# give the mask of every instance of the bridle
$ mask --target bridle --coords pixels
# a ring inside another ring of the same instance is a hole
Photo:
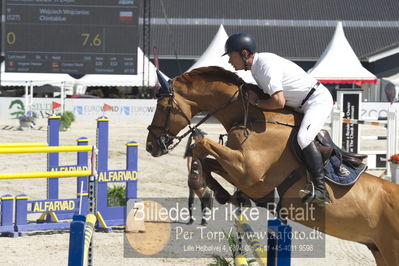
[[[147,128],[150,134],[155,138],[157,143],[161,148],[165,152],[171,151],[180,143],[183,138],[195,130],[195,126],[194,128],[191,127],[191,123],[188,117],[183,111],[179,104],[174,97],[174,93],[166,95],[157,95],[158,101],[165,97],[168,97],[167,114],[164,126],[149,125]],[[180,115],[182,115],[188,123],[190,129],[186,133],[179,137],[170,132],[169,128],[170,126],[170,119],[173,108],[173,105],[176,105]],[[158,138],[154,131],[155,130],[161,130],[162,132]],[[176,138],[179,141],[172,146],[170,146]]]
[[[191,122],[187,115],[183,111],[178,102],[175,100],[173,87],[171,87],[170,91],[161,94],[157,93],[158,102],[163,98],[168,97],[168,104],[166,108],[167,110],[167,115],[164,126],[160,126],[152,125],[148,126],[149,133],[156,139],[156,142],[160,148],[161,147],[162,151],[166,153],[173,150],[185,137],[195,131],[200,125],[206,121],[213,115],[219,111],[225,108],[229,105],[233,103],[237,98],[235,97],[238,92],[241,91],[242,86],[240,86],[240,89],[236,91],[230,99],[224,104],[213,111],[209,113],[195,125],[191,127]],[[176,105],[180,115],[184,117],[188,124],[189,129],[186,132],[179,136],[177,136],[169,131],[170,122],[170,118],[172,111],[174,105]],[[155,130],[162,130],[161,134],[158,138],[154,131]],[[177,143],[173,143],[176,139]]]

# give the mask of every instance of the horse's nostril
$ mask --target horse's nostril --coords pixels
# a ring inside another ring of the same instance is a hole
[[[153,144],[147,144],[146,148],[147,152],[151,152],[153,148],[152,145]]]

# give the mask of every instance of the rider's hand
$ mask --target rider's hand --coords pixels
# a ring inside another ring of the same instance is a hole
[[[250,90],[249,89],[247,96],[247,100],[251,103],[249,104],[256,105],[255,101],[259,98],[257,94],[254,91]]]

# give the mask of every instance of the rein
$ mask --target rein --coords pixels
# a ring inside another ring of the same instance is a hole
[[[190,134],[213,115],[225,108],[231,104],[236,100],[236,96],[239,91],[241,91],[241,85],[239,90],[237,90],[229,100],[224,104],[218,108],[213,111],[209,113],[195,125],[192,128],[191,122],[178,103],[174,97],[174,93],[162,97],[169,97],[168,106],[168,112],[164,127],[151,125],[147,127],[150,133],[155,137],[156,136],[151,129],[158,129],[163,130],[165,134],[161,135],[157,140],[158,144],[166,151],[172,151],[186,136]],[[177,107],[180,114],[185,118],[188,123],[189,128],[186,132],[179,136],[174,136],[169,130],[169,124],[170,116],[174,103]],[[178,141],[171,146],[170,147],[169,143],[174,141],[174,139]]]
[[[173,88],[171,93],[164,95],[160,95],[160,99],[163,97],[169,97],[167,109],[168,111],[164,126],[159,126],[151,125],[147,128],[149,131],[157,140],[158,145],[161,146],[164,151],[171,151],[187,136],[192,133],[202,124],[206,121],[212,116],[221,110],[225,108],[237,100],[236,95],[241,91],[241,100],[243,105],[244,115],[244,122],[235,123],[234,126],[243,124],[245,128],[244,136],[249,136],[249,131],[247,125],[248,122],[254,122],[258,123],[263,122],[277,124],[291,127],[295,127],[295,125],[287,123],[277,121],[273,120],[258,120],[248,121],[249,107],[249,101],[245,101],[245,98],[243,90],[245,83],[244,83],[239,86],[239,88],[227,102],[206,115],[206,116],[193,126],[191,126],[191,121],[183,111],[179,104],[174,97],[174,93]],[[180,114],[182,115],[187,122],[189,128],[186,132],[179,136],[174,136],[169,130],[169,124],[171,112],[173,108],[173,105],[176,105]],[[155,134],[151,129],[156,129],[163,130],[163,134],[158,137]],[[173,144],[174,140],[177,140],[177,142]]]
[[[171,148],[170,146],[169,151],[173,150],[181,141],[183,139],[188,135],[190,134],[202,124],[210,118],[210,117],[234,102],[236,100],[235,97],[239,90],[237,90],[230,99],[230,100],[223,105],[216,109],[210,113],[209,113],[195,125],[192,128],[191,126],[191,122],[189,121],[188,127],[189,125],[189,130],[188,130],[180,136],[173,137],[175,138],[173,139],[177,139],[177,143],[175,143]]]
[[[249,123],[268,123],[280,125],[291,127],[293,128],[298,127],[297,125],[289,123],[282,122],[274,120],[265,120],[261,119],[263,120],[251,120],[246,122]],[[233,126],[244,125],[245,127],[245,122],[241,121],[233,124]]]

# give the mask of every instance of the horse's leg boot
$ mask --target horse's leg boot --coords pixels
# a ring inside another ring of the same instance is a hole
[[[205,187],[200,199],[201,203],[201,207],[202,213],[203,216],[201,221],[201,225],[206,226],[207,224],[207,216],[209,216],[211,211],[213,207],[213,194],[212,190],[207,187]]]
[[[328,193],[326,189],[325,184],[324,169],[322,157],[320,152],[314,142],[311,142],[308,146],[303,149],[303,153],[306,163],[306,164],[311,176],[311,179],[314,185],[314,197],[313,202],[321,206],[327,205],[331,203]],[[299,195],[303,194],[302,190]]]
[[[201,161],[198,159],[194,159],[191,165],[191,170],[188,177],[188,187],[194,190],[200,189],[205,187],[205,183],[204,182],[202,165]]]

